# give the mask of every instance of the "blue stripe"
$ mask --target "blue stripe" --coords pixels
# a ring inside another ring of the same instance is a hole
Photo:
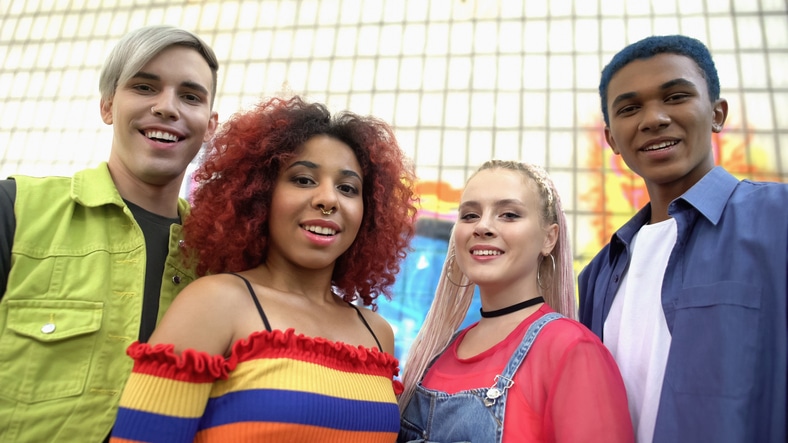
[[[349,431],[399,432],[399,411],[396,403],[386,403],[346,399],[305,392],[264,389],[233,392],[220,397],[210,399],[200,426],[200,430],[222,425],[246,421],[255,422],[292,423]]]
[[[200,418],[183,418],[163,415],[120,407],[118,413],[117,419],[112,432],[114,437],[153,443],[191,443],[194,439]]]

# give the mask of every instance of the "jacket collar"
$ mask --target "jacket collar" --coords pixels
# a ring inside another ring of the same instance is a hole
[[[71,198],[78,203],[87,207],[95,207],[112,204],[121,207],[126,206],[113,181],[108,168],[107,162],[102,162],[95,168],[82,170],[75,173],[72,179],[71,192]],[[179,216],[182,218],[189,212],[189,204],[184,198],[179,198],[178,205]]]
[[[95,168],[82,170],[75,173],[72,179],[71,192],[71,198],[78,203],[87,207],[96,207],[109,204],[113,204],[122,207],[125,205],[112,179],[106,162],[103,162]]]

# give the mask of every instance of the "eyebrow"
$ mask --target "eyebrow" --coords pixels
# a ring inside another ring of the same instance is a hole
[[[297,166],[303,166],[310,169],[317,169],[321,166],[313,162],[306,160],[299,160],[290,165],[287,169],[291,169]],[[358,180],[363,181],[359,174],[352,170],[346,170],[348,169],[340,171],[343,176],[350,177],[356,177]]]
[[[180,83],[180,86],[199,91],[203,94],[208,95],[209,93],[208,89],[199,83],[191,81],[185,81]],[[149,80],[160,81],[161,77],[157,75],[148,72],[140,71],[135,74],[132,78],[148,79]]]
[[[517,199],[503,199],[494,202],[492,206],[498,207],[512,205],[525,206],[521,200]],[[480,203],[476,201],[468,201],[460,204],[459,208],[461,209],[467,206],[480,206]]]
[[[692,89],[697,89],[696,85],[692,82],[686,79],[682,78],[677,78],[664,83],[660,86],[660,90],[666,90],[676,86],[686,86],[694,88]],[[610,106],[614,107],[623,101],[634,98],[638,95],[636,92],[627,92],[629,93],[624,93],[617,96]]]

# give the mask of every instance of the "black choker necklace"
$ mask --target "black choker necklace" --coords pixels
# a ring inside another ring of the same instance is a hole
[[[480,313],[482,317],[486,318],[490,318],[502,316],[511,313],[518,311],[537,304],[544,302],[544,298],[540,296],[535,298],[522,302],[500,309],[492,311],[485,311],[480,308]]]

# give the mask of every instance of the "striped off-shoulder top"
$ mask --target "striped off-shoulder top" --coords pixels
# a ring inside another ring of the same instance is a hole
[[[235,344],[229,358],[188,350],[179,355],[174,353],[172,345],[151,345],[134,343],[127,352],[135,361],[133,371],[121,398],[119,412],[111,441],[115,443],[146,442],[243,442],[259,441],[282,442],[395,442],[399,428],[399,415],[395,393],[401,392],[401,384],[393,378],[398,374],[398,362],[393,356],[373,349],[304,336],[290,329],[256,332]]]

